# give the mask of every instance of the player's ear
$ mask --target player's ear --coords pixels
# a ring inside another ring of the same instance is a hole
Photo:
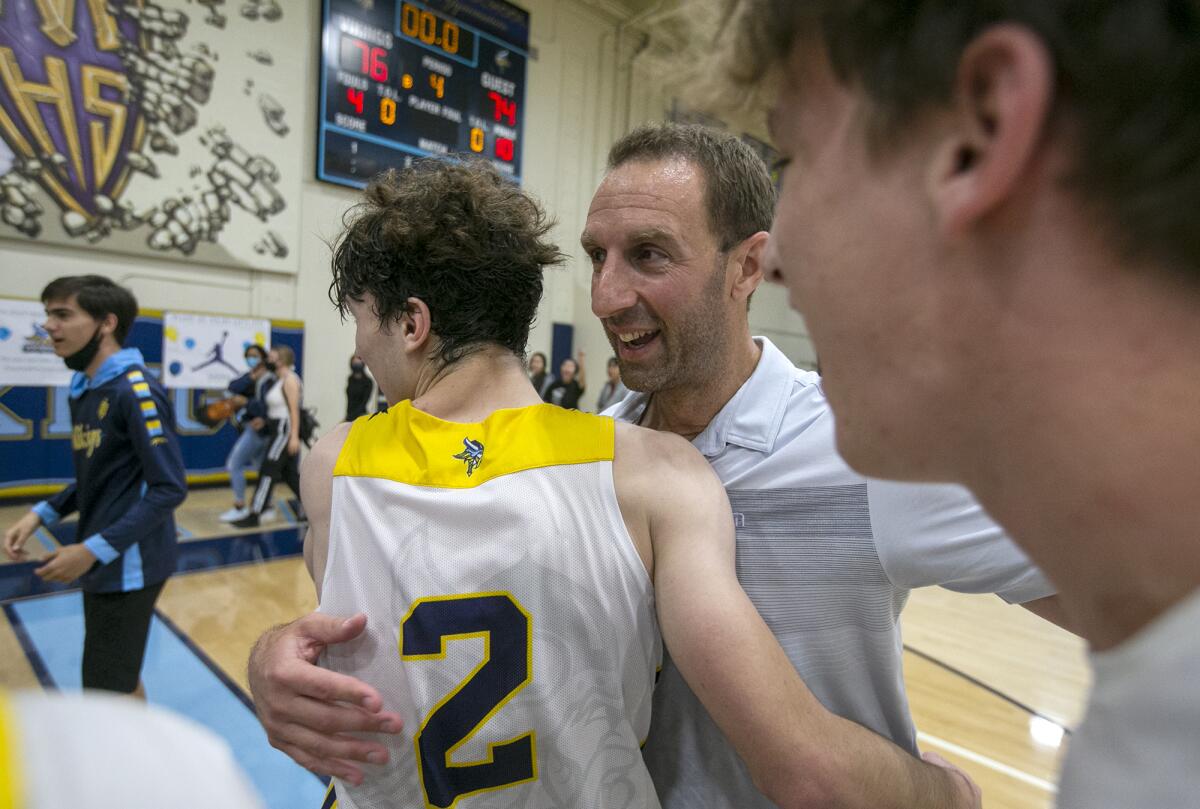
[[[400,322],[400,328],[406,351],[423,351],[432,336],[430,310],[424,301],[415,297],[410,297],[407,301],[407,310],[402,316]]]
[[[1046,45],[1031,31],[1018,25],[998,25],[988,29],[967,46],[960,61],[952,105],[952,122],[934,160],[930,183],[935,210],[941,227],[948,232],[963,232],[1012,198],[1023,181],[1035,167],[1054,92],[1054,61]]]
[[[108,313],[100,321],[101,336],[113,336],[119,324],[118,316],[114,313]]]

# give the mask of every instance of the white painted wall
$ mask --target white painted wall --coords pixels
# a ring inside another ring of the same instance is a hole
[[[662,76],[641,68],[641,56],[631,72],[627,65],[642,37],[619,27],[621,17],[601,0],[524,0],[533,20],[531,43],[537,58],[530,61],[524,138],[524,184],[559,220],[556,237],[571,260],[547,278],[546,291],[529,348],[549,353],[552,321],[576,324],[576,347],[586,350],[592,384],[583,404],[594,404],[610,349],[598,323],[589,312],[589,266],[578,244],[592,192],[602,176],[608,146],[634,123],[663,118],[671,97]],[[46,281],[63,274],[103,273],[131,287],[144,308],[175,309],[303,320],[306,324],[305,370],[307,402],[316,405],[323,425],[333,424],[344,412],[344,383],[353,343],[353,325],[341,324],[326,295],[330,275],[328,242],[339,232],[341,215],[355,200],[355,192],[314,181],[317,66],[315,57],[307,67],[305,107],[288,116],[295,127],[307,127],[300,198],[288,202],[299,206],[301,215],[300,270],[296,276],[218,267],[168,259],[126,256],[75,247],[49,246],[13,238],[0,238],[0,296],[35,298]],[[755,332],[767,335],[798,362],[808,364],[813,356],[803,325],[788,309],[780,290],[764,289],[756,295],[751,317]],[[303,0],[292,13],[305,13],[307,41],[316,42],[319,16],[318,0]]]

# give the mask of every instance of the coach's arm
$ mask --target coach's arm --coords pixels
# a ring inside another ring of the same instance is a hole
[[[367,623],[363,613],[345,619],[315,612],[295,621],[267,630],[252,649],[248,666],[248,679],[256,710],[272,745],[309,770],[359,784],[364,774],[355,762],[384,763],[389,755],[383,744],[347,736],[349,732],[398,733],[403,726],[399,714],[384,711],[379,691],[354,678],[318,667],[317,661],[325,646],[348,641],[362,633]],[[322,437],[307,456],[301,471],[302,499],[310,522],[305,544],[305,559],[319,594],[327,543],[332,469],[349,427],[347,423]]]

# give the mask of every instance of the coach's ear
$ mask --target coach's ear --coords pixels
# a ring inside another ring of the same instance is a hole
[[[407,301],[407,311],[400,317],[400,327],[405,353],[426,353],[432,338],[430,310],[424,301],[415,297],[410,297]]]
[[[959,62],[948,126],[936,151],[929,180],[931,194],[941,229],[947,234],[961,234],[1010,200],[1036,167],[1054,94],[1054,60],[1044,42],[1031,29],[1015,24],[1001,24],[985,30],[966,46]]]
[[[730,251],[728,262],[728,270],[732,276],[731,296],[740,301],[747,301],[764,279],[764,263],[769,237],[768,231],[760,231],[748,237]]]

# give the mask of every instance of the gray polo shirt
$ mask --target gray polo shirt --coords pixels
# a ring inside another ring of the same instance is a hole
[[[961,486],[901,484],[867,479],[851,470],[835,451],[833,418],[816,373],[799,370],[767,338],[755,338],[764,351],[754,373],[694,441],[725,485],[732,505],[737,536],[737,571],[741,583],[812,692],[830,710],[882,734],[912,753],[918,749],[904,686],[899,616],[911,588],[936,584],[969,593],[995,593],[1013,603],[1052,595],[1054,588]],[[668,655],[654,697],[652,724],[643,753],[665,809],[772,807],[755,789],[745,766],[682,679]],[[638,422],[648,402],[648,395],[633,393],[606,413],[620,420]]]

